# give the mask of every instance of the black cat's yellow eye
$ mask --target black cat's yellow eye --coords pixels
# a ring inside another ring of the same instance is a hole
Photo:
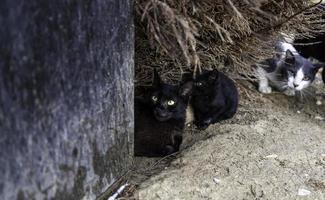
[[[152,96],[152,101],[156,102],[158,99],[158,97],[154,96]]]
[[[170,100],[166,103],[170,106],[171,106],[175,104],[175,101],[171,100]]]
[[[306,76],[301,80],[305,81],[309,81],[310,79],[310,78]]]

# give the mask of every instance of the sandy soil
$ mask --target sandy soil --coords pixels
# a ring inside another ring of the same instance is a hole
[[[182,199],[187,200],[214,199],[212,200],[267,199],[281,200],[286,199],[306,199],[325,200],[325,99],[322,105],[316,105],[316,98],[310,98],[301,100],[301,98],[287,97],[279,93],[264,95],[257,93],[254,86],[244,81],[237,81],[241,96],[239,111],[233,119],[211,126],[206,131],[197,131],[193,127],[189,127],[184,136],[183,150],[177,155],[164,159],[150,159],[140,158],[136,160],[137,172],[130,177],[129,183],[138,186],[134,194],[138,199],[153,200],[157,199],[172,200]],[[316,92],[320,95],[325,94],[325,87],[320,81],[316,81]]]

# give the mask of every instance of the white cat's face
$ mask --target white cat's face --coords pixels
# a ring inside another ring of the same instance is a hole
[[[306,75],[304,73],[302,67],[295,72],[291,71],[288,71],[288,86],[293,89],[299,91],[300,91],[310,86],[311,82],[311,79]]]

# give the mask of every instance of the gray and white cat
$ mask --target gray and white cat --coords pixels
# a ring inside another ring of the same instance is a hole
[[[267,94],[272,92],[271,86],[284,93],[289,96],[294,96],[296,92],[301,92],[305,89],[309,87],[315,78],[315,76],[320,66],[314,66],[311,62],[300,55],[298,53],[292,45],[284,42],[277,43],[276,49],[277,53],[273,58],[267,59],[261,63],[256,66],[256,72],[259,83],[258,89],[261,93],[265,93]]]

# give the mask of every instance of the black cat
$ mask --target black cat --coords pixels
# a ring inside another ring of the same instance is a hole
[[[238,102],[238,93],[234,83],[232,80],[222,73],[215,70],[212,71],[204,71],[201,75],[197,76],[193,83],[193,87],[191,103],[193,107],[194,111],[195,122],[194,122],[199,129],[205,129],[211,124],[233,117],[237,110]]]
[[[161,82],[160,78],[156,70],[154,73],[154,80],[152,88],[150,90],[149,95],[141,99],[135,99],[135,133],[134,152],[135,156],[145,156],[150,157],[165,156],[178,151],[182,141],[182,133],[185,125],[186,115],[186,109],[188,104],[190,91],[191,91],[191,84],[187,83],[181,86],[175,86],[167,84]]]

